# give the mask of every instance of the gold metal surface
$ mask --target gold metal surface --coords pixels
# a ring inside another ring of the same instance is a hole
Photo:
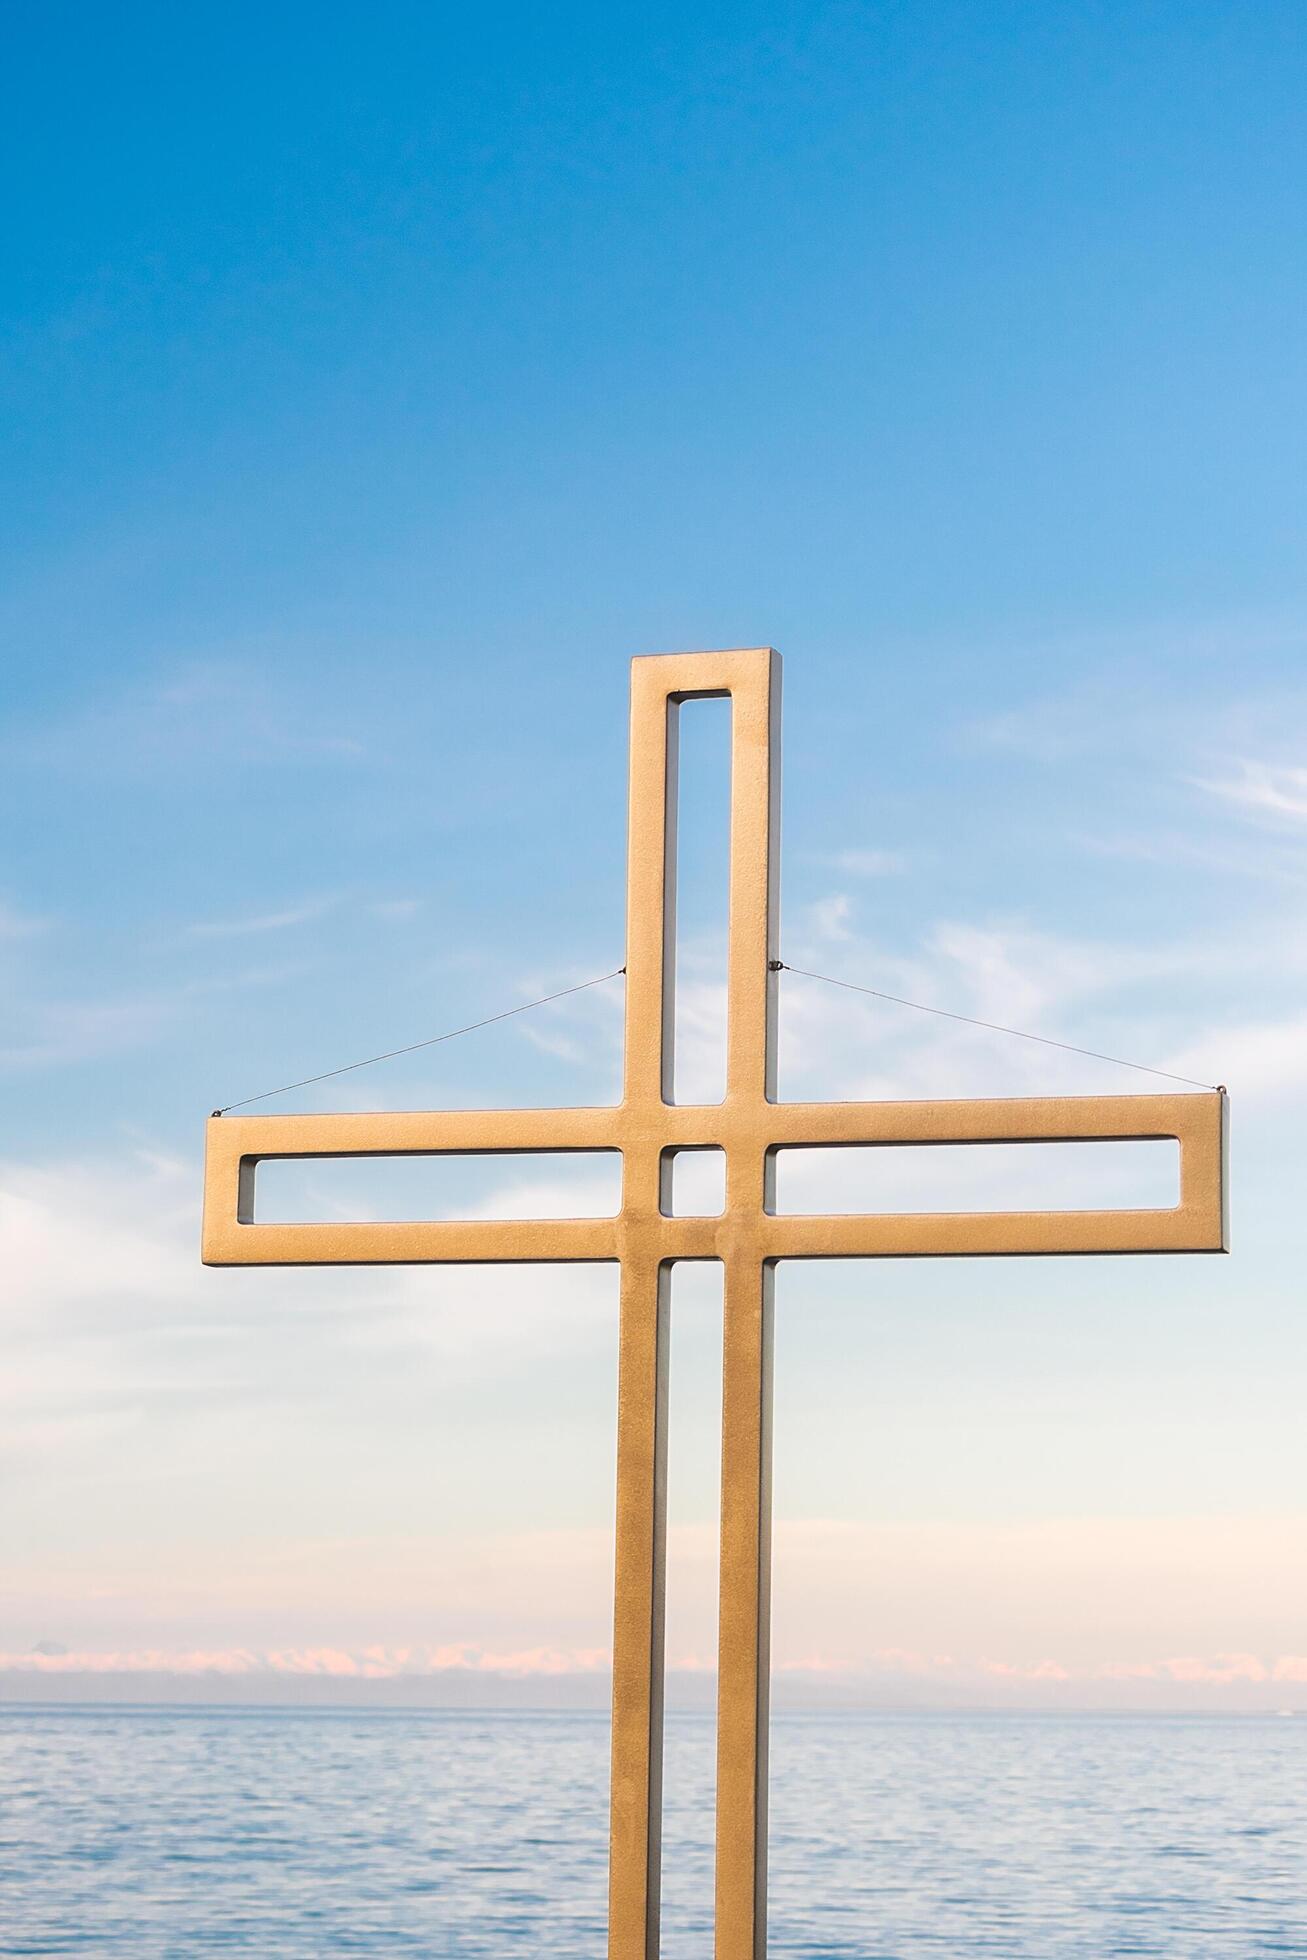
[[[1225,1099],[1221,1093],[967,1101],[783,1104],[774,1102],[780,656],[763,650],[639,657],[632,664],[626,1039],[623,1101],[616,1108],[215,1118],[208,1122],[203,1257],[211,1265],[618,1260],[621,1266],[609,1933],[609,1960],[654,1960],[658,1952],[669,1274],[676,1259],[721,1259],[725,1276],[719,1664],[716,1960],[762,1960],[765,1953],[773,1272],[778,1259],[1224,1251]],[[1180,1155],[1180,1202],[1168,1210],[777,1217],[772,1208],[772,1154],[777,1147],[843,1144],[936,1144],[1176,1138]],[[256,1164],[268,1158],[606,1149],[623,1153],[622,1207],[612,1219],[259,1224],[253,1213]],[[717,1106],[671,1104],[677,705],[688,698],[731,697],[731,821],[727,1095]],[[716,1146],[727,1154],[727,1201],[721,1217],[669,1217],[668,1151]]]

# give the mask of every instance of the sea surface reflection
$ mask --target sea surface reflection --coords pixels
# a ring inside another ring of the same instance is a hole
[[[145,1960],[242,1953],[270,1960],[320,1960],[331,1955],[426,1956],[431,1960],[601,1960],[604,1948],[607,1721],[583,1714],[44,1708],[0,1712],[0,1950],[6,1955],[130,1955]],[[1124,1955],[1209,1960],[1307,1954],[1307,1720],[820,1715],[781,1714],[774,1720],[770,1940],[772,1960],[973,1960],[1100,1960]],[[710,1952],[712,1724],[701,1716],[669,1717],[663,1949],[666,1960],[706,1960]]]

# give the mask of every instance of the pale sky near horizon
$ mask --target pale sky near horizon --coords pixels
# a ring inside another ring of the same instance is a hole
[[[785,653],[783,952],[795,964],[1231,1086],[1234,1250],[1231,1258],[784,1267],[778,1310],[776,1667],[788,1680],[852,1682],[873,1699],[1307,1708],[1307,1340],[1299,1232],[1307,1077],[1307,584],[1303,575],[1305,54],[1299,8],[1192,4],[1050,8],[927,4],[531,11],[116,9],[111,19],[28,12],[14,34],[4,141],[14,241],[4,263],[0,1211],[4,1682],[127,1670],[387,1676],[446,1667],[601,1676],[609,1642],[616,1277],[606,1270],[211,1273],[198,1267],[199,1148],[209,1108],[606,972],[622,960],[627,658],[642,651],[773,642]],[[785,978],[780,1093],[826,1098],[1146,1089],[1148,1079]],[[620,1070],[620,981],[270,1109],[610,1101]],[[702,1269],[677,1278],[670,1659],[689,1676],[712,1656],[716,1282]],[[689,1078],[710,1083],[720,1044],[721,714],[687,712],[684,1040]]]

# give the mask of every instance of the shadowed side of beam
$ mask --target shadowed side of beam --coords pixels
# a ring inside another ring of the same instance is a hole
[[[623,1261],[620,1310],[609,1890],[609,1960],[657,1960],[659,1948],[663,1727],[670,1267],[659,1261],[629,1256]]]
[[[768,1730],[770,1654],[774,1269],[744,1251],[727,1262],[725,1276],[716,1833],[716,1960],[765,1960],[766,1937]]]

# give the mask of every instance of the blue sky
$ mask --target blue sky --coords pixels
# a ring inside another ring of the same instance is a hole
[[[12,35],[4,137],[11,243],[4,260],[0,969],[11,1402],[5,1425],[20,1578],[0,1653],[49,1639],[83,1655],[467,1653],[603,1668],[611,1487],[611,1276],[200,1274],[194,1246],[201,1120],[211,1106],[605,971],[622,955],[626,659],[640,651],[774,642],[786,655],[783,947],[791,961],[1231,1084],[1237,1153],[1233,1260],[785,1272],[780,1333],[778,1659],[900,1692],[1303,1696],[1307,1495],[1296,1437],[1304,1342],[1295,1233],[1307,1064],[1307,604],[1303,568],[1304,53],[1299,10],[1280,5],[924,6],[521,10],[26,10]],[[959,1094],[1132,1087],[1131,1078],[785,983],[783,1094]],[[301,1098],[302,1107],[601,1101],[616,1091],[621,991],[611,988]],[[710,1652],[713,1329],[710,1279],[685,1279],[672,1656]],[[718,852],[686,862],[686,1039],[712,1070]],[[690,834],[718,809],[709,722],[691,741]]]

